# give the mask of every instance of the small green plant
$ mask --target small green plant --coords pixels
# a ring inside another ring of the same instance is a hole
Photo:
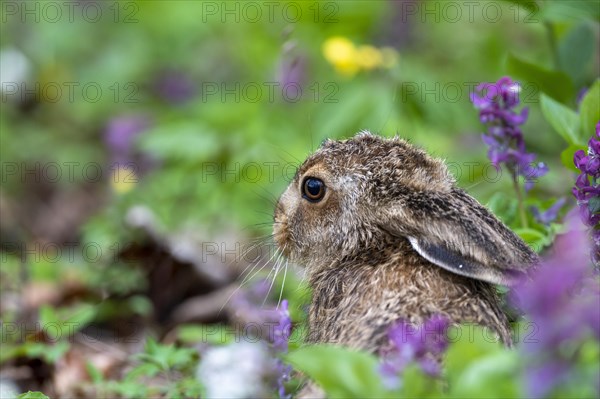
[[[115,395],[124,398],[157,397],[179,398],[200,397],[202,390],[202,385],[194,376],[199,357],[198,350],[161,344],[153,339],[148,339],[143,352],[135,356],[136,365],[126,373],[120,381],[106,381],[98,370],[92,365],[88,363],[87,368],[88,373],[91,377],[99,397],[111,397]]]

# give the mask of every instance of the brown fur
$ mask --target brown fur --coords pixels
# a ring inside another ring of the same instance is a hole
[[[444,163],[399,138],[386,139],[364,132],[349,140],[325,142],[320,149],[306,160],[276,206],[274,232],[277,244],[290,259],[306,266],[313,295],[309,317],[309,338],[310,342],[333,343],[375,352],[385,344],[388,327],[400,318],[418,322],[434,314],[446,315],[453,323],[474,323],[491,328],[507,346],[511,344],[510,328],[492,283],[510,283],[537,262],[537,256],[527,245],[478,202],[456,186]],[[326,194],[320,202],[312,203],[302,198],[301,185],[306,176],[322,179],[326,186]],[[428,261],[421,250],[431,245],[457,256],[462,262]]]

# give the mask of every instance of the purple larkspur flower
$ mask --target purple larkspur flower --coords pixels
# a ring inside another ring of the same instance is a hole
[[[566,202],[566,198],[560,198],[550,207],[546,211],[542,212],[535,206],[531,207],[532,212],[535,220],[539,223],[546,225],[550,225],[550,224],[557,219],[559,211],[560,211]]]
[[[557,238],[550,255],[544,259],[528,280],[521,281],[510,294],[510,301],[525,311],[534,327],[534,332],[520,343],[526,362],[525,382],[529,397],[538,398],[545,397],[563,382],[577,377],[580,372],[576,359],[561,350],[566,345],[579,346],[590,336],[600,340],[599,313],[600,289],[590,267],[589,250],[589,241],[582,224],[578,223],[573,229]]]
[[[587,153],[582,150],[578,150],[574,155],[574,163],[581,173],[577,176],[572,192],[577,201],[580,216],[583,223],[590,227],[590,234],[593,242],[592,253],[595,264],[600,266],[600,235],[598,232],[600,229],[600,120],[595,127],[596,135],[591,137],[588,143],[588,148]]]
[[[435,315],[418,325],[400,319],[396,324],[392,325],[388,331],[389,344],[381,353],[382,361],[379,371],[385,385],[392,390],[399,387],[401,382],[400,375],[409,364],[417,362],[424,373],[431,376],[440,376],[441,367],[438,360],[447,348],[448,344],[446,332],[450,322],[443,316]]]
[[[574,162],[576,167],[583,173],[587,174],[587,175],[596,179],[600,178],[600,139],[598,138],[600,135],[600,121],[596,127],[596,137],[591,137],[588,143],[587,155],[582,149],[577,151],[574,156]]]
[[[475,92],[470,95],[471,100],[475,108],[479,110],[479,116],[481,123],[487,125],[487,132],[482,135],[482,139],[488,147],[488,157],[495,166],[502,164],[506,166],[515,179],[521,175],[525,180],[525,190],[529,191],[533,186],[536,180],[548,172],[547,166],[543,163],[535,163],[535,154],[526,152],[523,134],[519,126],[525,123],[528,117],[528,108],[523,108],[519,113],[515,109],[519,104],[520,85],[509,77],[504,77],[493,83],[483,83],[477,86]]]

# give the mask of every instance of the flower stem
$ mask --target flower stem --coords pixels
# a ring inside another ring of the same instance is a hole
[[[511,171],[513,183],[514,188],[517,196],[518,206],[519,215],[521,220],[521,224],[523,228],[528,228],[528,224],[525,209],[523,197],[519,185],[518,181],[518,177],[515,171]]]

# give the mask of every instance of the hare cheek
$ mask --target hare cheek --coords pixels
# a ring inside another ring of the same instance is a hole
[[[293,243],[291,242],[292,236],[290,232],[290,221],[293,227],[293,216],[297,211],[298,204],[297,195],[294,195],[293,189],[290,185],[281,196],[276,206],[273,230],[275,242],[280,249],[288,253]]]

